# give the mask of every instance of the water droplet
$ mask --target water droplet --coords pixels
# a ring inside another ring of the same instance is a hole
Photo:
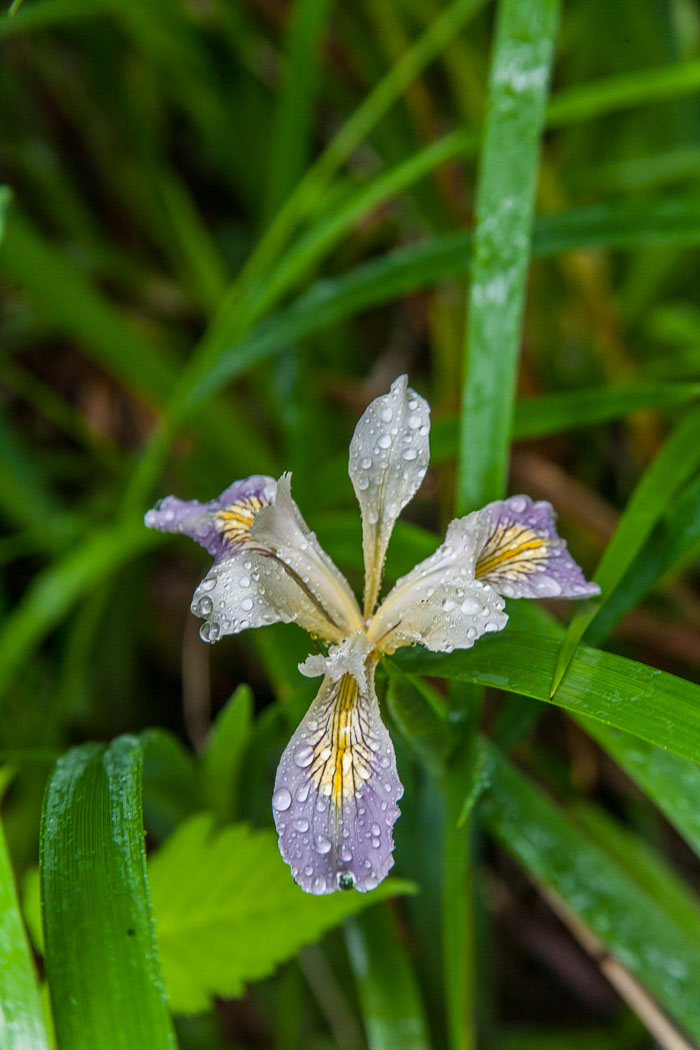
[[[250,587],[250,580],[248,576],[242,576],[239,581],[240,587],[245,588]]]
[[[331,849],[331,841],[324,836],[317,836],[315,850],[321,855],[327,854]]]
[[[380,832],[380,828],[378,824],[374,823],[371,828],[371,833],[374,837],[379,836]]]
[[[419,415],[414,414],[408,417],[408,425],[411,430],[417,430],[421,425],[421,420]]]
[[[310,785],[307,783],[303,783],[298,789],[296,793],[296,797],[297,801],[301,802],[305,802],[309,795]]]
[[[408,401],[408,408],[411,412],[415,412],[416,411],[418,407],[418,402],[414,399],[412,399]]]
[[[324,876],[320,875],[313,880],[312,889],[313,893],[318,894],[323,894],[326,889],[326,880]]]
[[[344,862],[349,863],[352,859],[352,852],[347,844],[343,844],[340,849],[338,854],[340,859]]]
[[[364,885],[366,890],[373,890],[378,884],[378,880],[374,874],[371,874],[366,877],[364,881]]]
[[[379,848],[380,844],[380,839],[376,837],[371,839],[371,844],[373,848]]]
[[[337,876],[337,884],[339,889],[345,891],[350,890],[354,888],[355,882],[354,875],[350,872],[339,872]]]
[[[213,643],[218,639],[220,631],[219,624],[215,622],[206,622],[201,625],[199,633],[202,640],[209,643]]]
[[[508,506],[516,513],[521,513],[525,511],[527,507],[527,499],[523,496],[515,496],[508,500]]]
[[[211,577],[206,577],[200,584],[200,589],[204,591],[209,591],[213,590],[216,584],[216,580]]]
[[[452,611],[456,606],[456,602],[448,598],[445,598],[442,603],[442,608],[447,612]]]
[[[412,461],[416,459],[418,454],[414,448],[405,448],[402,454],[404,460],[408,461]]]
[[[302,818],[295,821],[293,826],[298,832],[305,833],[309,828],[309,822],[306,818]]]
[[[472,597],[466,597],[461,604],[461,611],[466,615],[475,615],[481,612],[481,605],[479,601]]]
[[[242,600],[240,604],[242,609],[246,611],[251,611],[253,607],[253,602],[251,598],[247,597]]]
[[[289,790],[286,788],[280,788],[274,795],[272,801],[273,807],[280,812],[286,811],[290,807],[292,799]]]
[[[380,448],[384,449],[388,449],[391,445],[391,439],[390,435],[386,434],[382,434],[378,440],[378,444]]]
[[[364,491],[368,489],[369,485],[369,480],[366,476],[362,475],[357,479],[357,487],[360,491]]]
[[[393,416],[393,410],[389,407],[385,407],[381,413],[381,418],[383,422],[388,423],[392,422]]]
[[[362,459],[360,465],[364,469],[366,470],[372,467],[372,459],[368,457]]]
[[[207,596],[203,596],[199,601],[197,609],[198,614],[202,616],[207,616],[213,611],[213,603],[211,598]]]
[[[304,768],[310,765],[313,758],[313,748],[308,745],[304,745],[297,750],[294,755],[294,761],[297,766]]]

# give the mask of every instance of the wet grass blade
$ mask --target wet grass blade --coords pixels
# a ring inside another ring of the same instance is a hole
[[[635,557],[641,550],[652,531],[683,484],[696,474],[700,465],[700,405],[689,410],[669,438],[640,480],[595,573],[594,579],[601,587],[602,595],[600,599],[588,602],[573,617],[562,642],[551,684],[551,696],[555,694],[560,687],[577,645],[601,608],[612,594]]]
[[[176,1043],[165,999],[152,923],[146,872],[141,797],[142,748],[136,737],[120,737],[107,748],[91,743],[72,750],[59,760],[48,786],[42,822],[42,904],[45,928],[46,968],[51,994],[58,1044],[62,1050],[128,1050],[143,1046],[153,1050],[175,1050]]]
[[[546,886],[585,924],[619,962],[642,983],[663,1007],[694,1037],[700,1037],[700,1001],[696,995],[700,979],[700,948],[648,892],[525,777],[501,757],[495,756],[497,771],[483,803],[483,813],[488,827],[505,848],[514,855],[537,882]]]
[[[474,242],[464,366],[458,470],[458,511],[463,514],[503,495],[507,467],[527,270],[529,262],[536,176],[559,9],[555,0],[505,0],[499,8],[494,56],[490,76],[488,110],[479,167]]]
[[[44,1021],[37,979],[21,914],[3,830],[0,825],[0,914],[2,918],[2,935],[0,939],[0,1050],[48,1050],[49,1044]]]
[[[429,1050],[430,1042],[419,986],[405,947],[401,942],[396,926],[386,905],[378,904],[369,915],[361,915],[345,921],[346,941],[362,1010],[369,1050],[392,1050],[400,1046],[402,1050]]]
[[[700,686],[637,662],[582,645],[574,656],[568,673],[554,697],[550,700],[551,677],[559,647],[557,638],[508,630],[501,636],[484,636],[472,650],[437,655],[418,648],[403,651],[394,658],[406,672],[475,682],[552,703],[577,714],[585,715],[632,734],[693,761],[700,761]]]

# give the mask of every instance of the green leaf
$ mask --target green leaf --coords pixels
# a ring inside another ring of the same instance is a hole
[[[700,687],[675,676],[628,659],[580,645],[573,659],[568,673],[553,699],[549,697],[551,676],[559,646],[556,638],[516,631],[509,628],[503,635],[486,635],[470,650],[455,651],[450,654],[433,654],[419,647],[402,651],[393,658],[407,672],[474,682],[553,703],[577,714],[585,715],[635,735],[694,761],[700,760]]]
[[[529,261],[536,177],[559,6],[556,0],[503,0],[499,7],[495,46],[489,84],[488,109],[480,162],[461,407],[461,425],[458,464],[458,512],[466,513],[504,495],[527,272]]]
[[[250,737],[253,718],[253,695],[248,685],[240,685],[211,726],[201,758],[202,797],[221,824],[231,820],[237,815],[239,782],[241,766]]]
[[[594,577],[602,592],[601,598],[584,604],[572,619],[561,644],[551,685],[552,695],[558,690],[579,641],[622,579],[635,557],[641,550],[653,529],[668,507],[669,503],[684,483],[696,474],[700,465],[700,405],[696,405],[686,413],[638,483],[613,536],[605,551]]]
[[[384,905],[373,909],[373,913],[346,920],[345,927],[346,941],[362,1010],[369,1050],[429,1050],[430,1042],[420,991],[413,968],[390,913]]]
[[[622,731],[587,718],[578,717],[577,721],[615,760],[648,796],[700,857],[700,770],[698,766],[647,742]]]
[[[389,880],[370,894],[338,893],[318,898],[304,893],[293,881],[278,852],[276,836],[272,831],[255,831],[241,823],[216,832],[212,816],[203,813],[182,824],[150,860],[149,875],[158,942],[171,1006],[175,1012],[192,1013],[207,1011],[212,997],[241,996],[247,983],[271,974],[277,965],[346,917],[390,895],[410,891],[410,884]]]
[[[176,1044],[164,996],[152,923],[146,875],[141,802],[142,747],[136,738],[126,736],[116,739],[108,748],[92,743],[71,750],[57,763],[46,793],[42,823],[41,873],[47,977],[49,982],[58,1044],[63,1050],[129,1050],[143,1046],[153,1050],[175,1050]]]
[[[49,1043],[44,1022],[36,975],[21,915],[3,829],[0,824],[0,915],[2,919],[0,942],[0,1050],[48,1050]]]
[[[0,242],[4,235],[8,209],[10,203],[12,198],[12,191],[8,186],[0,185]]]
[[[519,772],[502,758],[497,758],[498,772],[483,802],[483,814],[489,829],[508,851],[512,853],[536,880],[553,890],[628,971],[634,975],[672,1016],[695,1037],[700,1037],[700,1000],[696,994],[700,983],[700,946],[687,936],[686,930],[612,858],[582,831]]]
[[[382,665],[388,679],[386,702],[394,723],[415,752],[434,774],[442,774],[457,744],[455,726],[448,721],[446,704],[434,694],[428,685],[419,679],[404,674],[394,661],[386,660]]]

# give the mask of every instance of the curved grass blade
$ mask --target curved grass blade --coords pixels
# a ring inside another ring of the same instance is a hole
[[[91,743],[67,752],[57,764],[47,789],[42,822],[41,876],[47,975],[50,987],[58,1044],[63,1050],[131,1050],[140,1046],[152,1050],[177,1050],[166,1002],[154,936],[146,874],[141,805],[142,748],[137,738],[123,736],[107,747]]]
[[[484,636],[472,650],[436,655],[420,648],[401,651],[394,659],[407,672],[474,682],[548,702],[623,730],[693,761],[700,761],[700,687],[675,676],[628,659],[584,646],[575,653],[568,673],[554,697],[550,697],[551,677],[559,647],[557,638],[508,630],[501,636]]]
[[[573,617],[562,642],[551,684],[550,694],[553,698],[561,684],[579,641],[622,579],[629,566],[640,551],[655,526],[682,485],[697,473],[700,463],[700,404],[687,412],[640,480],[594,575],[594,580],[601,586],[602,598],[587,602]]]
[[[44,1022],[37,980],[22,919],[3,830],[0,825],[0,915],[2,919],[2,934],[0,938],[0,1050],[48,1050],[49,1043]]]

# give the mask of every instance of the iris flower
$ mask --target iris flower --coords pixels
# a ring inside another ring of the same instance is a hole
[[[363,606],[308,527],[291,495],[289,473],[278,479],[256,475],[234,483],[208,504],[168,496],[146,514],[145,525],[162,531],[186,534],[203,546],[215,560],[194,593],[191,611],[203,620],[200,636],[210,644],[228,634],[281,621],[295,622],[325,644],[324,653],[309,656],[298,668],[305,676],[323,676],[319,692],[280,758],[272,802],[281,853],[302,889],[317,895],[350,888],[369,892],[386,876],[393,863],[393,830],[403,789],[398,776],[393,745],[381,718],[374,682],[378,658],[415,643],[439,652],[470,648],[484,633],[502,630],[507,622],[504,597],[582,597],[598,593],[598,586],[587,582],[556,532],[552,505],[519,494],[452,521],[440,548],[400,579],[378,605],[386,549],[397,517],[422,484],[429,462],[429,405],[400,378],[362,414],[350,444],[349,472],[361,510],[365,572]]]

